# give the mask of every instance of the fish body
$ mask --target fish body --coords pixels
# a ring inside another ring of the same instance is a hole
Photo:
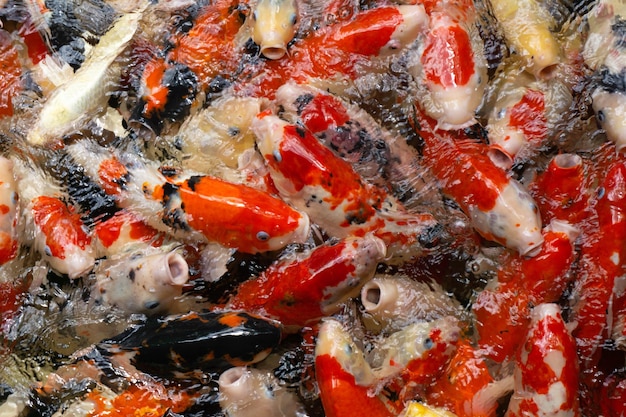
[[[478,338],[479,347],[485,350],[485,355],[498,363],[513,358],[524,336],[525,329],[529,324],[531,307],[540,303],[557,302],[573,280],[570,270],[577,255],[573,244],[580,231],[568,224],[554,222],[544,229],[544,244],[540,252],[535,257],[529,258],[515,255],[502,260],[497,272],[497,288],[486,288],[478,294],[472,306]]]
[[[3,63],[2,68],[0,68],[0,84],[1,88],[0,101],[0,118],[13,115],[13,99],[22,89],[21,81],[22,73],[22,65],[19,59],[18,51],[14,45],[11,35],[4,30],[0,30],[0,57]]]
[[[313,323],[338,311],[342,302],[357,295],[361,287],[373,277],[378,263],[384,258],[386,250],[384,243],[374,236],[368,235],[361,238],[356,237],[346,238],[335,243],[325,244],[315,248],[301,258],[288,259],[274,263],[258,277],[240,284],[236,295],[232,297],[228,304],[229,308],[257,312],[280,321],[285,326],[299,328]]]
[[[19,244],[18,233],[18,214],[19,216],[18,203],[17,183],[13,169],[13,162],[9,159],[4,157],[0,157],[0,265],[1,265],[15,258],[17,254]]]
[[[424,141],[423,162],[441,182],[442,191],[453,199],[470,219],[474,229],[486,239],[497,242],[522,254],[531,256],[540,250],[543,240],[541,233],[542,224],[540,214],[534,201],[528,192],[520,183],[513,179],[490,159],[484,146],[469,140],[457,139],[436,128],[436,123],[425,114],[419,117],[418,133]]]
[[[550,28],[554,26],[553,18],[540,2],[533,0],[514,1],[508,0],[496,0],[491,2],[494,15],[502,26],[504,35],[510,46],[520,57],[526,71],[538,78],[550,78],[556,67],[561,61],[562,52],[558,40]]]
[[[237,88],[254,96],[262,95],[272,99],[276,91],[286,80],[291,79],[297,83],[304,83],[313,78],[330,79],[334,77],[346,77],[352,80],[358,76],[360,68],[367,66],[371,58],[387,56],[396,53],[413,42],[427,26],[427,19],[423,6],[405,5],[401,6],[382,6],[359,12],[353,19],[324,27],[291,46],[289,59],[274,60],[265,62],[258,68],[251,69],[252,73],[242,75],[251,80]]]
[[[107,95],[116,78],[114,62],[125,49],[137,31],[142,14],[143,8],[139,10],[121,16],[91,51],[85,62],[68,82],[58,87],[45,102],[35,124],[28,133],[27,138],[28,142],[33,145],[43,145],[62,139],[61,137],[76,126],[85,114],[95,111],[108,99]]]
[[[573,225],[578,225],[591,214],[589,204],[591,196],[590,171],[589,162],[576,154],[570,153],[562,153],[552,158],[545,170],[539,174],[529,186],[529,190],[537,203],[544,222],[549,222],[553,219],[558,219],[566,221]]]
[[[145,322],[118,335],[97,344],[97,349],[105,355],[114,358],[118,355],[129,358],[131,364],[141,371],[150,374],[174,377],[183,375],[195,375],[199,372],[222,370],[235,366],[243,366],[262,361],[281,340],[281,328],[278,323],[242,312],[217,311],[215,312],[193,312],[162,317],[150,317]]]
[[[98,249],[99,253],[105,256],[113,256],[118,254],[131,252],[133,249],[144,248],[150,246],[158,247],[162,245],[164,238],[163,234],[147,224],[131,212],[122,209],[109,218],[96,224],[93,231]]]
[[[578,400],[578,364],[576,352],[576,343],[569,332],[563,319],[558,304],[540,304],[533,308],[531,323],[524,343],[517,360],[514,376],[515,382],[515,389],[506,414],[507,417],[532,415],[569,417],[581,415]]]
[[[387,246],[390,261],[415,258],[436,245],[442,230],[430,213],[414,214],[404,210],[400,202],[383,190],[366,182],[357,174],[349,163],[336,156],[307,130],[264,112],[259,115],[252,126],[257,138],[258,147],[267,162],[273,182],[283,198],[310,216],[311,220],[322,227],[331,236],[341,238],[352,236],[363,236],[370,232],[383,240]]]
[[[245,185],[230,183],[215,177],[187,172],[172,172],[164,167],[167,177],[157,168],[134,156],[124,155],[125,161],[108,150],[83,144],[76,144],[67,148],[74,159],[86,169],[87,174],[109,194],[114,196],[120,206],[136,214],[150,226],[178,238],[192,238],[211,241],[248,253],[257,253],[280,249],[290,243],[303,243],[309,232],[309,221],[307,216],[295,210],[281,200],[267,193]]]
[[[460,129],[476,123],[475,113],[481,103],[487,80],[487,67],[483,51],[484,47],[476,27],[476,13],[473,2],[460,0],[447,0],[439,2],[426,2],[427,12],[430,19],[429,30],[420,49],[420,63],[413,72],[420,85],[426,87],[418,93],[418,100],[428,115],[438,120],[439,129]]]
[[[297,2],[294,0],[258,0],[252,14],[253,25],[252,34],[253,41],[260,46],[260,51],[262,55],[269,59],[279,59],[283,57],[287,50],[287,45],[294,38],[298,14],[297,11]]]
[[[320,396],[325,414],[330,417],[365,416],[378,417],[393,416],[397,414],[389,410],[382,399],[375,395],[370,395],[369,387],[375,380],[370,366],[365,359],[363,352],[356,344],[340,322],[333,319],[328,319],[323,321],[320,327],[315,350],[315,375],[319,386]]]

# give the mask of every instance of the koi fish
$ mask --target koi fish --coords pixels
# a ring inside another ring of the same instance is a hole
[[[228,417],[247,417],[258,416],[262,417],[279,416],[285,417],[296,416],[304,413],[304,409],[297,396],[280,384],[276,377],[270,372],[253,368],[241,367],[234,367],[223,372],[219,378],[220,405]]]
[[[370,395],[369,386],[375,382],[375,378],[369,365],[365,359],[363,352],[352,339],[350,335],[336,319],[325,319],[320,326],[315,349],[315,375],[319,387],[320,397],[326,416],[331,417],[367,416],[376,417],[392,416],[397,415],[388,409],[383,399],[376,395]]]
[[[429,385],[440,375],[456,350],[456,344],[459,339],[461,331],[458,319],[450,315],[430,322],[422,322],[411,324],[381,340],[370,354],[369,360],[374,374],[379,380],[389,380],[399,376],[410,387],[414,385]]]
[[[482,100],[487,82],[487,66],[483,51],[484,47],[476,26],[476,11],[472,1],[458,0],[448,0],[437,2],[425,2],[430,19],[429,30],[419,50],[420,65],[415,65],[411,71],[419,85],[418,100],[421,106],[429,116],[437,119],[439,129],[449,130],[464,128],[476,123],[475,113]]]
[[[260,46],[260,51],[262,55],[269,59],[279,59],[283,57],[287,50],[287,44],[293,40],[295,33],[295,27],[298,17],[296,0],[258,0],[252,13],[253,28],[252,31],[252,38],[255,43]]]
[[[566,223],[554,221],[544,229],[544,244],[540,252],[534,257],[530,258],[513,255],[501,260],[497,272],[497,288],[487,287],[478,294],[472,305],[472,311],[475,317],[475,325],[478,335],[479,347],[485,351],[484,355],[498,362],[513,358],[518,347],[530,322],[530,306],[542,303],[557,302],[572,281],[572,277],[569,272],[576,255],[574,244],[579,230]]]
[[[606,377],[603,383],[601,391],[601,399],[600,406],[604,416],[609,416],[622,417],[626,416],[626,380],[622,372],[617,372]]]
[[[371,323],[367,328],[379,328],[386,333],[398,331],[410,324],[420,321],[430,321],[447,316],[453,316],[462,320],[463,313],[461,306],[456,299],[448,295],[440,285],[434,282],[418,282],[404,275],[393,276],[389,275],[377,276],[362,286],[360,299],[366,313],[363,319]]]
[[[17,182],[13,170],[13,162],[9,159],[5,157],[0,157],[0,265],[4,264],[16,257],[19,245],[17,228],[19,211],[18,205]]]
[[[258,313],[277,320],[287,327],[303,327],[338,311],[343,301],[357,295],[362,285],[372,278],[380,261],[384,258],[386,251],[384,243],[374,236],[367,235],[361,238],[355,237],[346,238],[338,242],[319,246],[299,258],[282,260],[273,264],[257,278],[242,283],[227,305],[231,309],[241,309]]]
[[[360,69],[368,65],[373,57],[382,57],[394,54],[413,42],[427,27],[428,19],[422,5],[404,5],[400,6],[382,6],[362,11],[355,15],[353,19],[326,26],[295,42],[291,47],[289,59],[273,60],[267,61],[242,73],[240,78],[246,81],[237,88],[248,95],[257,96],[262,95],[272,100],[277,89],[290,79],[297,83],[304,83],[312,78],[331,79],[338,76],[354,79],[361,73]]]
[[[33,145],[44,145],[56,140],[75,127],[85,114],[92,113],[108,99],[107,95],[114,84],[111,79],[119,78],[119,68],[113,65],[114,61],[119,57],[135,34],[139,26],[139,22],[146,6],[144,5],[134,12],[125,14],[118,19],[105,35],[100,38],[99,42],[91,51],[85,62],[76,72],[71,80],[57,88],[45,102],[35,124],[27,134],[27,141]],[[117,77],[113,68],[118,68]]]
[[[459,417],[485,417],[495,415],[499,399],[504,397],[506,393],[513,390],[513,377],[505,377],[496,381],[490,373],[486,358],[482,356],[480,351],[472,346],[467,339],[461,339],[457,344],[457,350],[446,367],[442,376],[436,379],[434,383],[428,387],[425,396],[426,402],[431,405],[442,407],[453,412]]]
[[[18,193],[25,206],[21,214],[25,227],[29,232],[23,234],[32,237],[32,241],[24,243],[31,243],[52,269],[61,274],[67,274],[71,279],[75,279],[90,271],[95,264],[95,252],[93,248],[91,236],[74,206],[64,201],[65,194],[37,168],[29,167],[26,162],[13,157]]]
[[[504,35],[510,46],[520,57],[526,70],[537,78],[544,79],[551,78],[557,65],[561,62],[561,49],[554,33],[549,29],[555,26],[553,17],[540,3],[535,0],[514,1],[506,0],[495,0],[491,2],[494,15],[503,28]]]
[[[251,126],[257,137],[257,145],[267,163],[273,182],[283,199],[309,215],[311,219],[332,237],[362,236],[370,232],[383,240],[387,246],[388,262],[396,262],[417,257],[436,246],[443,232],[442,228],[430,213],[416,214],[404,210],[401,203],[383,190],[365,182],[354,170],[350,164],[335,155],[308,131],[300,127],[289,123],[267,112],[262,112]]]
[[[139,248],[145,248],[150,246],[159,247],[164,243],[164,235],[147,224],[131,212],[123,210],[117,212],[110,218],[96,224],[94,228],[93,234],[95,238],[95,245],[100,255],[109,257],[124,253],[128,253]]]
[[[114,196],[120,206],[136,214],[144,221],[155,229],[177,237],[212,241],[245,253],[257,253],[280,249],[290,243],[303,243],[309,232],[309,217],[297,211],[281,200],[251,187],[230,183],[217,178],[188,172],[179,174],[164,167],[163,172],[137,157],[126,153],[122,159],[111,151],[87,143],[77,143],[67,147],[68,152],[85,170],[87,174],[109,194]]]
[[[510,177],[489,158],[486,148],[469,140],[455,139],[444,131],[435,129],[436,122],[427,116],[418,114],[418,124],[415,129],[425,142],[422,161],[441,182],[442,191],[453,199],[469,218],[476,231],[487,240],[494,241],[517,251],[522,255],[533,256],[540,250],[543,240],[541,233],[541,218],[536,204],[526,189],[518,182]]]
[[[560,306],[549,303],[537,305],[533,308],[529,330],[517,361],[514,375],[515,390],[508,407],[506,417],[534,415],[567,416],[580,416],[580,410],[578,400],[578,364],[576,352],[576,344],[561,316]]]
[[[281,328],[278,323],[242,312],[222,311],[224,312],[192,312],[180,315],[172,315],[164,317],[150,317],[143,323],[124,332],[117,336],[102,341],[96,345],[96,349],[114,361],[129,362],[140,371],[153,375],[162,375],[176,378],[196,375],[200,372],[222,370],[235,366],[243,366],[256,363],[266,358],[273,348],[277,346],[281,339]]]
[[[182,297],[182,289],[189,279],[189,266],[181,254],[174,251],[154,251],[146,250],[133,252],[125,255],[112,257],[99,262],[94,271],[95,281],[91,297],[97,302],[102,302],[130,313],[154,314],[163,312],[170,308],[177,298]]]
[[[0,118],[13,115],[13,99],[22,89],[21,81],[22,71],[22,65],[10,34],[4,30],[0,29],[0,58],[3,63],[2,68],[0,68],[0,85],[2,93],[0,95]]]
[[[589,161],[583,160],[579,155],[571,153],[561,153],[552,158],[544,171],[539,174],[529,186],[529,191],[536,201],[543,220],[547,223],[553,219],[560,219],[568,222],[573,225],[577,225],[591,214],[589,206],[591,195],[590,172]]]
[[[576,339],[581,368],[581,372],[588,374],[593,373],[601,354],[601,347],[608,336],[609,326],[607,313],[611,310],[611,301],[616,279],[624,274],[626,227],[626,216],[624,212],[626,181],[626,165],[622,158],[614,158],[600,174],[602,179],[595,200],[595,217],[584,231],[586,244],[581,247],[579,274],[574,286],[570,301],[572,309],[570,320],[573,324],[572,333]],[[590,380],[584,383],[596,384]],[[595,390],[592,385],[588,389]]]
[[[146,64],[141,75],[139,94],[140,100],[131,116],[131,121],[138,122],[159,133],[163,127],[165,120],[177,121],[189,113],[199,94],[207,90],[212,80],[219,75],[227,81],[236,70],[243,52],[238,50],[235,39],[244,22],[243,3],[230,0],[221,0],[203,7],[200,11],[191,28],[175,34],[169,38],[167,51],[155,57]]]
[[[430,179],[425,169],[417,164],[418,155],[416,149],[412,147],[401,137],[386,130],[369,114],[357,106],[349,104],[346,100],[309,85],[300,85],[290,82],[277,89],[274,105],[280,110],[280,115],[292,124],[302,124],[322,143],[332,150],[338,156],[352,164],[355,171],[367,181],[384,189],[400,198],[410,193],[413,202],[423,202],[432,211],[440,196],[434,187],[428,188],[426,184]]]

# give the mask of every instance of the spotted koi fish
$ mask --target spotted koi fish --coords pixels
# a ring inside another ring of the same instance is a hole
[[[147,224],[131,212],[122,209],[109,218],[96,224],[93,232],[98,252],[104,256],[112,256],[130,252],[136,249],[151,246],[158,247],[162,245],[164,241],[164,235]]]
[[[303,243],[309,232],[309,217],[297,211],[281,200],[251,187],[231,183],[207,175],[183,173],[165,168],[159,169],[127,153],[124,160],[107,150],[84,143],[77,143],[68,147],[68,151],[77,162],[85,168],[87,174],[109,194],[114,196],[120,206],[136,214],[151,227],[176,237],[193,238],[215,242],[227,247],[236,248],[243,253],[256,253],[280,249],[290,243]]]
[[[578,400],[578,364],[576,350],[576,343],[567,328],[561,314],[560,307],[555,304],[540,304],[533,308],[529,330],[517,360],[514,377],[515,381],[515,389],[505,416],[509,417],[533,415],[573,417],[581,416]]]
[[[251,126],[257,137],[257,144],[268,165],[273,182],[283,198],[304,212],[329,235],[334,237],[363,236],[371,232],[387,244],[388,262],[396,262],[418,257],[436,245],[444,230],[429,213],[415,214],[404,210],[401,203],[383,190],[366,182],[357,174],[349,163],[338,157],[329,149],[322,144],[307,130],[291,124],[268,112],[262,112]]]
[[[539,211],[534,201],[528,192],[522,185],[493,163],[487,154],[486,147],[462,137],[458,139],[442,130],[436,129],[436,121],[423,114],[417,109],[417,122],[416,129],[424,141],[422,163],[431,169],[434,174],[441,182],[442,191],[453,199],[470,219],[475,230],[487,240],[493,241],[515,250],[523,255],[532,256],[540,250],[543,240],[541,233],[542,224]]]
[[[339,310],[342,302],[357,295],[361,287],[373,277],[379,262],[385,257],[386,247],[380,239],[370,234],[363,237],[350,237],[335,243],[321,245],[300,258],[282,260],[273,264],[257,278],[245,282],[239,286],[237,292],[227,304],[229,309],[241,309],[255,312],[278,320],[285,326],[299,328],[312,324],[323,317],[331,315]]]

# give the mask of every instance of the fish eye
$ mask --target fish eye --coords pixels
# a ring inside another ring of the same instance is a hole
[[[426,338],[423,343],[424,347],[424,348],[428,350],[432,348],[434,344],[431,338]]]
[[[259,13],[255,10],[252,14],[252,18],[255,22],[257,19],[257,13]]]
[[[600,109],[597,113],[597,118],[600,123],[603,123],[606,119],[605,113],[601,110]]]
[[[263,231],[259,231],[256,236],[259,241],[265,241],[269,240],[270,236],[267,232]]]
[[[292,14],[291,19],[291,21],[290,19],[292,25],[296,25],[295,24],[297,21],[297,16],[294,12],[294,14]]]
[[[602,199],[604,197],[605,193],[605,188],[603,187],[599,187],[597,193],[597,197],[598,199]]]

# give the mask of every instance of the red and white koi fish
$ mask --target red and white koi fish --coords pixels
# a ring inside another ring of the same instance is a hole
[[[573,225],[578,225],[591,214],[589,203],[591,196],[591,179],[589,161],[576,154],[570,153],[562,153],[553,157],[544,171],[538,174],[536,178],[529,184],[529,191],[537,203],[543,222],[549,222],[554,219],[558,219],[566,221]]]
[[[77,163],[85,168],[85,172],[109,194],[115,196],[120,206],[136,214],[150,226],[178,238],[191,238],[211,241],[247,253],[254,253],[278,250],[290,243],[304,243],[309,233],[309,217],[297,211],[281,200],[265,192],[243,185],[230,183],[217,178],[187,172],[181,173],[164,168],[162,172],[156,167],[131,154],[122,156],[84,141],[68,146],[68,151]]]
[[[371,235],[360,237],[350,237],[335,243],[321,245],[307,253],[303,257],[289,258],[274,263],[258,277],[245,282],[239,286],[237,293],[230,299],[227,305],[231,309],[242,309],[248,311],[254,311],[277,320],[287,327],[298,328],[311,324],[338,311],[345,300],[358,295],[361,287],[374,276],[378,264],[385,256],[386,248],[381,240]]]
[[[183,287],[189,279],[189,268],[187,262],[180,253],[164,249],[139,251],[116,256],[100,261],[94,270],[95,280],[92,296],[96,302],[103,302],[129,313],[155,314],[167,311],[176,300],[182,296]]]
[[[305,83],[313,78],[330,79],[338,77],[353,79],[362,73],[364,67],[372,65],[372,58],[390,56],[412,43],[427,27],[428,18],[422,5],[404,5],[402,6],[381,6],[362,11],[355,15],[353,19],[326,26],[297,41],[291,46],[289,59],[272,60],[261,63],[258,67],[252,66],[242,74],[242,79],[250,79],[237,88],[250,95],[266,97],[272,99],[277,89],[290,79],[297,83]]]
[[[355,342],[341,323],[334,319],[327,319],[322,322],[317,339],[315,351],[315,374],[325,415],[329,417],[390,417],[398,414],[388,409],[385,399],[377,395],[370,395],[370,386],[376,381],[371,368],[365,359],[363,351]]]
[[[130,252],[136,249],[142,249],[150,246],[159,247],[163,244],[164,238],[163,234],[147,224],[131,212],[124,210],[120,210],[111,217],[103,221],[97,223],[94,228],[95,244],[100,255],[107,257]]]
[[[578,360],[576,352],[576,343],[568,330],[562,317],[560,307],[556,304],[549,303],[537,305],[533,308],[529,330],[519,355],[514,374],[515,384],[515,389],[505,416],[509,417],[534,415],[539,416],[550,416],[575,417],[581,415],[578,398]]]
[[[421,255],[437,244],[443,230],[430,213],[416,214],[404,210],[401,203],[383,190],[366,182],[357,174],[349,163],[338,157],[329,149],[322,144],[306,129],[289,123],[267,112],[262,112],[253,123],[252,128],[257,137],[257,144],[268,165],[273,182],[283,199],[309,215],[312,220],[332,237],[363,236],[370,232],[383,240],[387,246],[388,257],[387,262],[405,261]]]
[[[304,414],[304,409],[295,393],[282,386],[274,375],[269,371],[263,371],[255,368],[239,367],[234,367],[222,373],[218,381],[220,396],[219,401],[223,411],[230,417],[273,417],[277,416],[286,417],[293,417]]]
[[[595,218],[588,219],[589,223],[583,230],[586,244],[581,247],[578,275],[570,299],[572,310],[570,320],[573,324],[573,334],[576,339],[580,361],[581,371],[591,377],[584,382],[592,384],[588,388],[595,392],[595,380],[592,376],[600,358],[602,345],[609,336],[611,313],[611,301],[617,277],[625,275],[626,243],[626,163],[623,157],[614,156],[605,169],[599,171],[600,185],[595,200]]]
[[[498,267],[497,288],[487,287],[477,295],[472,306],[478,338],[479,347],[485,351],[484,355],[498,362],[502,362],[513,357],[524,336],[524,332],[530,321],[530,309],[532,305],[558,301],[571,282],[573,277],[569,272],[576,255],[574,244],[579,231],[567,223],[554,221],[544,229],[544,244],[540,252],[534,257],[530,258],[508,254]]]
[[[95,251],[92,245],[92,239],[75,207],[65,202],[66,195],[41,171],[36,168],[28,166],[28,162],[13,158],[17,183],[17,189],[24,206],[21,220],[28,231],[24,236],[32,236],[32,242],[24,242],[32,244],[52,269],[61,274],[66,274],[72,279],[77,278],[90,271],[95,264]]]
[[[136,11],[122,15],[99,41],[97,45],[91,50],[86,60],[70,80],[58,87],[44,103],[34,125],[28,133],[27,138],[28,142],[34,145],[43,145],[62,139],[62,135],[77,127],[77,123],[83,119],[85,115],[96,110],[108,100],[108,93],[116,81],[115,67],[119,79],[120,67],[112,64],[121,55],[139,28],[139,22],[146,7],[145,5],[139,5]]]
[[[539,81],[513,63],[507,62],[503,71],[493,83],[497,86],[496,100],[489,114],[486,126],[491,149],[490,154],[492,158],[506,169],[510,168],[514,162],[527,159],[547,144],[552,134],[571,104],[573,99],[569,88],[559,79],[543,80]]]
[[[416,149],[407,144],[405,139],[384,129],[372,116],[359,107],[327,92],[309,85],[299,85],[291,82],[279,87],[273,104],[280,112],[281,117],[286,118],[290,123],[303,125],[338,156],[352,164],[356,172],[369,182],[385,189],[390,193],[398,193],[400,189],[405,194],[410,194],[412,203],[422,202],[432,210],[437,203],[441,204],[439,194],[435,187],[428,187],[428,171],[415,162],[420,158]]]
[[[424,141],[422,163],[431,169],[434,174],[441,182],[442,191],[453,199],[470,219],[475,230],[487,240],[494,241],[517,251],[522,255],[533,256],[539,251],[543,242],[541,231],[541,218],[536,204],[526,189],[493,162],[488,156],[486,147],[467,139],[457,139],[445,131],[436,129],[436,121],[423,114],[418,114],[416,129]]]
[[[13,170],[13,162],[9,159],[5,157],[0,157],[0,265],[4,264],[16,257],[19,245],[17,228],[19,211],[18,206],[17,182]]]
[[[296,23],[298,18],[297,0],[257,0],[252,13],[252,38],[255,43],[260,46],[260,51],[262,55],[269,59],[279,59],[283,57],[287,51],[287,44],[294,39]]]
[[[611,327],[610,332],[610,338],[614,341],[617,348],[622,350],[626,350],[626,276],[620,276],[615,278],[611,301],[611,310],[612,324],[608,323]]]
[[[464,128],[476,123],[475,113],[481,103],[487,82],[487,66],[483,51],[484,47],[476,26],[476,11],[472,1],[462,0],[425,1],[426,11],[430,18],[429,30],[423,43],[419,49],[420,65],[414,66],[413,73],[419,84],[418,100],[427,114],[437,120],[438,128],[447,130]]]
[[[398,331],[410,324],[420,321],[430,321],[447,316],[453,316],[462,321],[463,311],[459,302],[448,294],[440,285],[434,282],[421,282],[413,280],[405,275],[381,275],[364,284],[361,290],[361,302],[366,313],[363,319],[368,329],[379,329],[385,333]]]

